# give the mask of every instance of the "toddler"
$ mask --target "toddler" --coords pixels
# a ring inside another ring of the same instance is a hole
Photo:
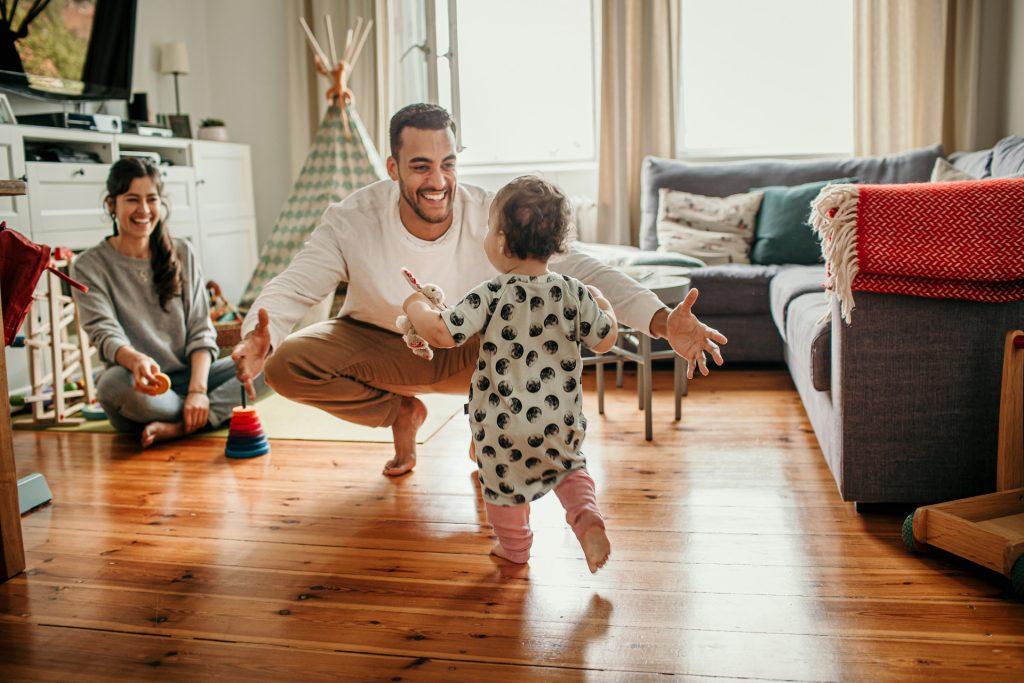
[[[548,260],[561,251],[569,235],[571,210],[568,201],[557,187],[536,177],[523,176],[502,187],[491,204],[485,254],[501,275],[474,288],[455,306],[438,313],[421,293],[413,294],[403,305],[411,323],[429,344],[443,348],[462,344],[478,332],[481,336],[479,357],[469,393],[469,415],[486,512],[499,542],[491,552],[514,563],[527,563],[532,542],[528,505],[553,489],[566,511],[567,520],[581,544],[592,573],[605,564],[611,549],[596,501],[595,487],[580,449],[587,428],[582,409],[580,343],[601,354],[614,345],[616,321],[610,305],[596,288],[589,288],[573,278],[548,272]]]

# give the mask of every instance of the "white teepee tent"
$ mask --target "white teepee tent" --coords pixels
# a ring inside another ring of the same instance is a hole
[[[301,248],[329,205],[340,201],[356,190],[385,177],[385,167],[351,102],[352,96],[346,82],[372,26],[371,20],[364,27],[360,18],[348,34],[341,60],[336,57],[330,18],[326,16],[329,44],[333,58],[330,62],[304,20],[300,19],[314,54],[317,71],[332,83],[327,95],[331,103],[319,127],[308,155],[267,241],[262,245],[259,261],[239,305],[245,310],[250,306],[265,284],[282,271]]]

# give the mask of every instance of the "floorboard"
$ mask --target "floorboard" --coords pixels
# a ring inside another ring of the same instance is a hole
[[[0,678],[46,680],[239,679],[634,681],[676,676],[682,681],[793,680],[1011,681],[1024,679],[1024,606],[1012,600],[1005,579],[944,553],[913,556],[901,546],[898,510],[860,514],[841,500],[786,371],[741,368],[692,382],[680,422],[673,422],[669,372],[657,372],[653,442],[644,442],[632,375],[623,389],[609,389],[605,417],[597,417],[593,392],[585,395],[592,423],[585,447],[614,548],[608,567],[592,576],[553,496],[534,503],[535,547],[530,567],[517,567],[489,557],[490,536],[466,451],[469,428],[459,416],[421,447],[417,471],[396,481],[380,476],[386,444],[274,442],[272,455],[250,461],[225,460],[222,440],[196,437],[139,453],[129,437],[20,431],[14,434],[18,472],[42,471],[51,483],[55,503],[23,517],[28,570],[0,587]]]

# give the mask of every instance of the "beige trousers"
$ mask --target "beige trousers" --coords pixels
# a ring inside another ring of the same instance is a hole
[[[428,361],[416,356],[407,348],[400,335],[350,318],[340,318],[317,323],[289,336],[268,358],[264,370],[266,382],[278,393],[297,402],[317,407],[341,419],[370,427],[389,427],[396,421],[402,397],[426,393],[444,393],[467,394],[478,355],[478,340],[474,338],[460,347],[449,349],[435,349],[434,360]]]

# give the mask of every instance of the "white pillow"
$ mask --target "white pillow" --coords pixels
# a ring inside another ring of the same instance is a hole
[[[750,263],[749,257],[750,247],[753,240],[756,215],[764,196],[763,192],[741,193],[722,198],[705,196],[662,188],[659,192],[659,210],[656,224],[660,251],[672,251],[701,259],[709,265],[728,263]]]
[[[970,174],[956,168],[946,158],[938,157],[934,164],[930,179],[931,182],[939,182],[975,180],[976,178]]]

